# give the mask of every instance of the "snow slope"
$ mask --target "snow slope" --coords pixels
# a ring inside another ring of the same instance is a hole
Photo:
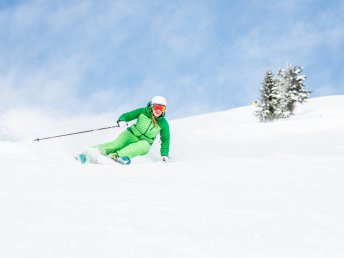
[[[0,257],[12,258],[45,257],[148,257],[224,257],[344,257],[344,251],[344,96],[332,96],[313,99],[297,109],[297,114],[290,119],[269,123],[261,123],[252,115],[253,107],[247,107],[170,121],[172,138],[171,147],[172,162],[165,164],[159,163],[158,141],[148,156],[134,159],[131,166],[109,165],[80,165],[72,159],[73,155],[88,145],[113,139],[120,131],[116,129],[38,142],[32,142],[34,138],[85,129],[101,127],[113,119],[112,115],[58,119],[38,111],[27,112],[14,111],[3,116],[7,135],[18,141],[0,141]]]

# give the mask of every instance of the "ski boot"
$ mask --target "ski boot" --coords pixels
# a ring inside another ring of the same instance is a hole
[[[131,162],[130,158],[126,156],[122,157],[119,157],[118,154],[114,153],[108,156],[110,157],[110,158],[116,162],[123,165],[129,165]]]

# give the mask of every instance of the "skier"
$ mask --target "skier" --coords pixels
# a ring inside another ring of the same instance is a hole
[[[160,147],[161,160],[166,163],[169,159],[169,148],[170,138],[169,125],[165,117],[165,111],[167,104],[166,99],[161,96],[154,96],[146,107],[136,109],[132,111],[123,114],[118,118],[117,123],[121,128],[127,128],[113,141],[97,145],[89,148],[77,157],[83,164],[87,161],[94,163],[100,163],[101,156],[106,156],[122,164],[129,164],[131,158],[141,155],[147,154],[157,135],[160,133],[161,146]],[[127,121],[128,122],[136,119],[136,121],[132,126],[128,127]]]

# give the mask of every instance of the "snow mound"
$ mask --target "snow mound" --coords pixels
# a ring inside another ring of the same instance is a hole
[[[24,112],[17,110],[2,115],[1,121],[3,136],[0,147],[0,257],[14,258],[29,257],[192,257],[342,257],[344,250],[343,198],[344,144],[344,96],[331,96],[312,99],[297,108],[296,115],[288,119],[270,123],[260,123],[253,115],[254,108],[249,106],[221,112],[191,117],[170,121],[171,133],[171,163],[159,163],[159,144],[157,140],[148,156],[134,159],[131,166],[109,165],[80,165],[73,159],[73,155],[90,145],[111,140],[121,131],[116,129],[49,140],[36,143],[33,138],[101,127],[117,118],[112,114],[90,117],[62,117],[57,114],[50,115],[38,110]]]

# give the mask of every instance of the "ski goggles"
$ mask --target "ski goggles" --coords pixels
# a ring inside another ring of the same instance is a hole
[[[161,111],[159,112],[164,113],[166,108],[166,106],[158,104],[153,104],[152,107],[153,110],[156,111]]]

